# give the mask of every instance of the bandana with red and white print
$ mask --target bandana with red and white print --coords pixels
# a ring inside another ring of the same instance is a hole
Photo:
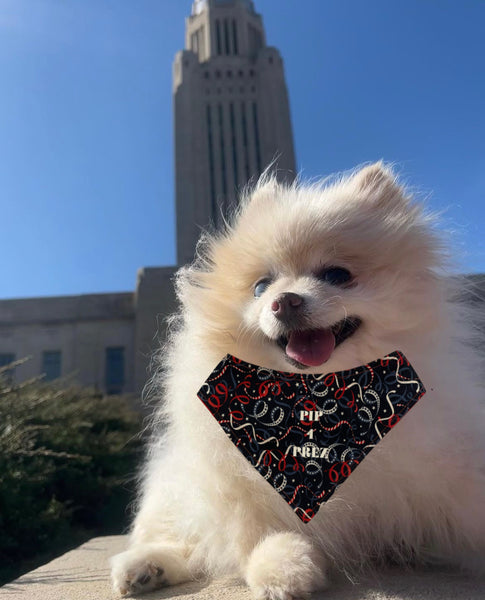
[[[250,364],[228,354],[216,367],[199,391],[198,396],[219,423],[226,434],[244,456],[288,503],[302,521],[308,522],[376,445],[391,430],[425,393],[425,389],[413,367],[401,352],[395,351],[385,357],[354,369],[321,375],[282,372]]]

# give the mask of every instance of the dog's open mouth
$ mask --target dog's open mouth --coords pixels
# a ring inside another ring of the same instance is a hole
[[[297,330],[292,331],[285,335],[280,336],[277,340],[277,344],[285,353],[289,361],[296,366],[303,367],[318,366],[328,361],[336,347],[341,344],[355,333],[362,323],[361,319],[357,317],[348,317],[330,327],[325,329]]]

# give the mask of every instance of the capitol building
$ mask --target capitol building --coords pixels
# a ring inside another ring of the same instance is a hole
[[[177,264],[182,265],[192,260],[199,232],[209,226],[218,228],[224,215],[238,202],[238,193],[247,183],[255,180],[270,163],[276,175],[282,181],[291,181],[295,176],[295,159],[288,96],[282,59],[277,49],[267,45],[263,23],[251,0],[195,0],[186,22],[185,49],[177,53],[173,65],[173,85],[175,164],[175,193],[177,224]],[[70,375],[80,383],[106,393],[141,393],[149,375],[150,357],[164,339],[164,319],[176,310],[172,279],[178,265],[138,269],[135,290],[124,293],[0,300],[0,367],[25,357],[31,358],[15,367],[9,375],[16,382],[39,376],[51,380]]]

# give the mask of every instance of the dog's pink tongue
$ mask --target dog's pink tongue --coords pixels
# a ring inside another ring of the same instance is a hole
[[[335,338],[331,329],[321,329],[298,332],[293,332],[290,334],[286,348],[287,355],[293,359],[307,366],[319,366],[329,359],[335,347]]]

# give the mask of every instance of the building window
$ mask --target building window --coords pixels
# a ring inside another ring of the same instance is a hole
[[[246,181],[249,181],[250,177],[249,151],[248,134],[247,127],[246,110],[246,106],[244,101],[241,104],[242,128],[243,137],[244,157],[244,165],[245,171]]]
[[[226,56],[231,54],[230,47],[229,26],[228,19],[224,19],[224,28],[225,48],[225,52]]]
[[[208,71],[205,71],[204,73],[204,77],[205,79],[209,79],[210,77],[210,75]]]
[[[211,106],[207,104],[206,111],[207,139],[208,145],[209,172],[210,182],[210,196],[212,216],[215,224],[217,221],[217,209],[216,204],[215,181],[214,154],[214,147],[212,125],[212,113]]]
[[[109,394],[117,394],[122,393],[125,379],[125,351],[124,347],[106,347],[105,378],[106,392]]]
[[[0,367],[2,367],[6,366],[15,361],[15,354],[11,353],[0,353]]]
[[[239,70],[238,72],[238,76],[242,78],[244,76],[244,72],[243,70]]]
[[[216,21],[216,42],[217,54],[220,55],[222,54],[221,33],[221,29],[220,22],[217,18]]]
[[[237,28],[237,24],[235,19],[232,20],[233,38],[233,51],[234,55],[238,55],[238,45]]]
[[[222,192],[225,198],[227,194],[227,186],[226,165],[225,152],[224,129],[223,107],[220,103],[218,106],[219,138],[220,145],[221,167],[221,172]]]
[[[231,70],[228,70],[226,74],[228,78],[232,78],[233,75]]]
[[[15,368],[7,368],[10,364],[14,362],[16,357],[14,353],[0,353],[0,379],[2,379],[8,383],[11,383],[14,377]]]
[[[235,117],[234,105],[232,101],[229,106],[230,112],[231,141],[232,151],[232,155],[234,178],[234,184],[236,190],[238,187],[238,167],[237,144]]]
[[[258,111],[256,102],[253,102],[252,106],[253,116],[253,122],[255,142],[257,167],[258,171],[258,175],[260,175],[262,171],[261,166],[261,160],[260,139],[259,132]]]
[[[220,70],[216,70],[215,73],[216,78],[219,79],[221,76],[221,72]]]
[[[45,381],[51,381],[56,379],[60,377],[62,369],[61,366],[61,351],[55,350],[51,351],[44,351],[42,357],[42,372],[45,376]]]

